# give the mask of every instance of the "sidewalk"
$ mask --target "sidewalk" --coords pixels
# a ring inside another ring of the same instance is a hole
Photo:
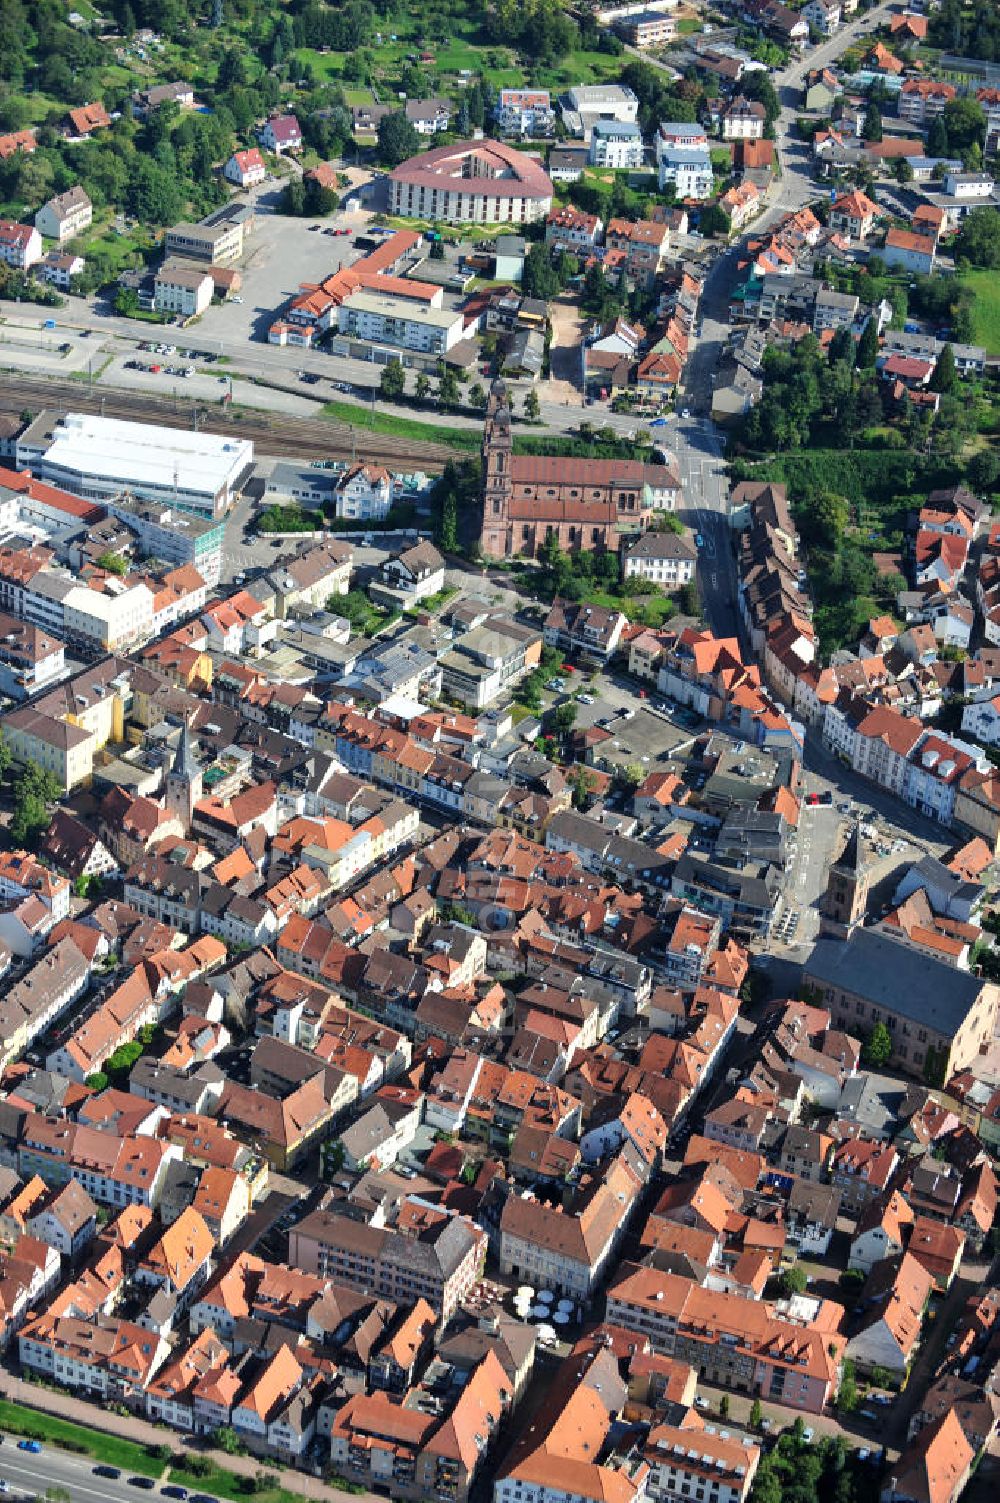
[[[205,1455],[219,1468],[240,1476],[252,1477],[260,1470],[273,1471],[281,1487],[308,1499],[329,1503],[343,1503],[345,1493],[324,1484],[321,1479],[286,1466],[278,1467],[269,1457],[234,1456],[197,1444],[192,1437],[163,1426],[157,1426],[138,1416],[121,1416],[79,1399],[33,1384],[28,1384],[5,1372],[0,1380],[0,1396],[38,1411],[143,1445],[167,1445],[176,1450],[181,1465],[189,1453]],[[376,1503],[374,1493],[352,1495]]]

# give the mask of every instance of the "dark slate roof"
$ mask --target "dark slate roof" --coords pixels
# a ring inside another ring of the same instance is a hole
[[[955,1034],[982,992],[982,980],[936,960],[887,936],[862,928],[847,942],[823,937],[816,943],[803,971],[810,982],[834,986],[918,1024],[926,1025],[943,1035]]]

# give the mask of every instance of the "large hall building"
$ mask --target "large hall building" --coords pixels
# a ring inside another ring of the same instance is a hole
[[[389,174],[393,215],[450,223],[521,224],[544,221],[551,207],[554,188],[539,161],[502,142],[482,140],[459,142],[422,152],[399,165]]]
[[[483,516],[481,546],[483,553],[495,557],[535,557],[548,536],[554,533],[561,547],[568,551],[619,550],[622,544],[649,529],[657,512],[676,510],[680,496],[680,480],[668,466],[645,464],[637,460],[575,458],[513,454],[510,407],[505,384],[497,380],[492,388],[485,421],[482,467]]]

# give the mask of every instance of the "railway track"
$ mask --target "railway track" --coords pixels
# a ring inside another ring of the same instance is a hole
[[[106,416],[190,430],[194,426],[229,437],[251,440],[259,451],[276,457],[301,459],[351,459],[382,464],[389,468],[418,468],[437,473],[456,455],[439,443],[372,432],[359,424],[356,428],[337,420],[298,418],[241,408],[227,410],[201,401],[89,387],[83,383],[27,376],[21,373],[0,373],[0,412],[18,414],[26,409],[37,413],[44,408],[102,413]]]

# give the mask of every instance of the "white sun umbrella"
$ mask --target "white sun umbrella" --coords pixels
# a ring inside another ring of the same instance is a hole
[[[522,1285],[517,1288],[516,1295],[526,1297],[530,1300],[534,1295],[535,1291],[533,1286],[526,1285]]]
[[[557,1334],[555,1328],[550,1324],[544,1323],[538,1326],[537,1334],[538,1339],[544,1342],[555,1342],[557,1339]]]

